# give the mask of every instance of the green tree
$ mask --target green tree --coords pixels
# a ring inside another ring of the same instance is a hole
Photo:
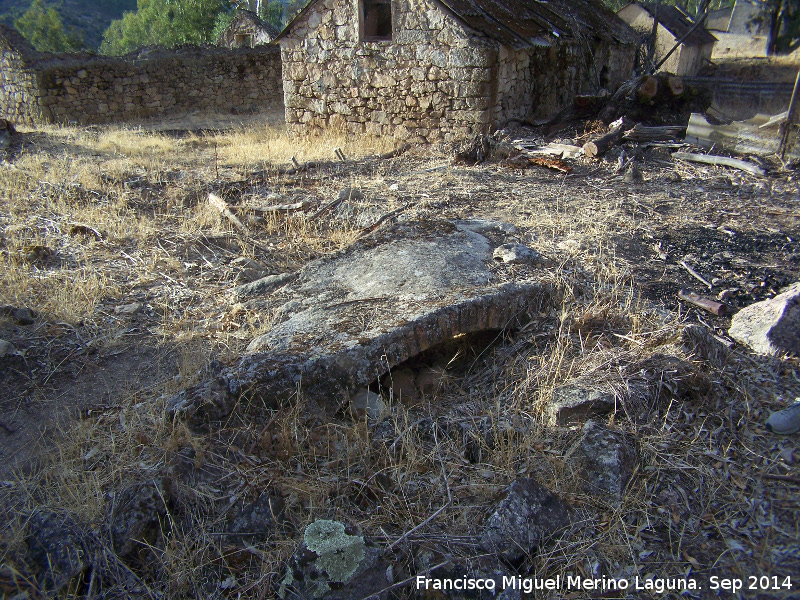
[[[196,44],[213,42],[214,27],[219,14],[230,12],[233,4],[231,0],[138,0],[136,12],[126,12],[121,19],[113,21],[104,34],[100,49],[101,53],[115,55],[124,54],[146,45],[158,45],[170,47],[186,43]]]
[[[272,1],[266,6],[265,15],[261,15],[264,19],[279,30],[283,29],[284,24],[284,4],[279,1]]]
[[[796,1],[788,0],[761,0],[758,14],[753,20],[767,35],[767,54],[772,55],[792,52],[800,46],[800,6]]]
[[[47,52],[61,52],[79,50],[83,44],[82,38],[76,31],[66,31],[59,12],[53,7],[46,7],[43,0],[33,0],[32,4],[23,15],[14,21],[14,26],[37,50]]]

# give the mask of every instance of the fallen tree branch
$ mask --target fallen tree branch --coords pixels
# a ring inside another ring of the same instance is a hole
[[[359,238],[372,232],[379,228],[383,222],[401,213],[411,206],[411,202],[405,205],[386,214],[379,218],[376,222],[369,226],[364,228],[360,234],[359,233]]]
[[[764,169],[753,163],[742,160],[724,156],[710,155],[682,152],[675,152],[672,156],[677,159],[682,161],[706,164],[717,166],[725,166],[745,171],[757,176],[763,177],[767,174]]]
[[[240,230],[246,234],[250,234],[247,228],[234,214],[225,200],[213,193],[209,193],[208,198],[209,204],[215,208],[235,226]]]
[[[699,281],[705,285],[711,290],[714,286],[704,278],[696,271],[688,265],[684,260],[679,263],[694,277]]]

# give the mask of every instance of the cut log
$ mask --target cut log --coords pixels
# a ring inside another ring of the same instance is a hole
[[[683,139],[686,133],[686,127],[680,126],[655,126],[651,127],[637,124],[634,128],[625,132],[623,139],[639,142],[668,141]]]
[[[596,158],[603,155],[612,147],[616,145],[621,141],[626,129],[633,125],[622,118],[619,125],[614,125],[610,131],[604,135],[594,140],[590,140],[583,145],[583,150],[585,155],[590,158]]]
[[[651,76],[647,76],[637,88],[637,94],[638,98],[641,103],[648,103],[652,102],[659,92],[659,82],[658,78]]]
[[[757,176],[763,177],[767,174],[762,168],[755,164],[750,162],[725,156],[707,155],[683,152],[674,152],[673,157],[679,160],[690,162],[707,164],[717,166],[725,166],[745,171]]]
[[[680,77],[671,75],[667,77],[667,86],[670,92],[673,97],[678,97],[682,95],[685,91],[685,87],[683,81]]]

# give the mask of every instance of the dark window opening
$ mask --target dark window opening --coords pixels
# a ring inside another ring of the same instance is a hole
[[[391,4],[390,0],[362,0],[362,40],[369,41],[391,41],[392,37],[392,29]]]

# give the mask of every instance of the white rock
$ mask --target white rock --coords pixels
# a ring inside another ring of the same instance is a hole
[[[786,352],[800,355],[800,282],[796,282],[774,298],[755,303],[741,310],[733,317],[729,333],[734,340],[749,347],[760,354],[775,355]]]

